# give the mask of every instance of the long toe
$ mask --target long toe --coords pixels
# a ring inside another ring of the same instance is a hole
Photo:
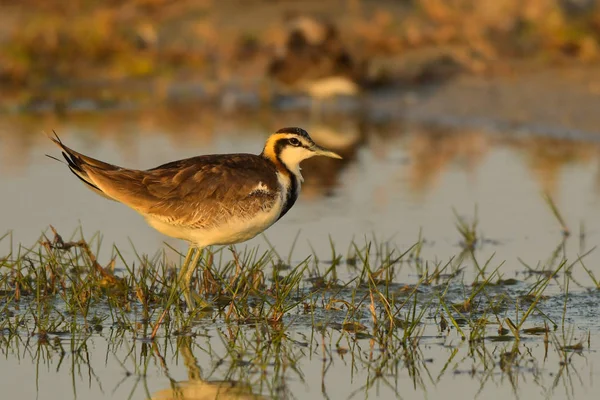
[[[197,311],[200,311],[212,308],[212,305],[207,301],[199,294],[193,290],[188,290],[184,292],[184,297],[187,305],[188,311],[190,314]]]
[[[192,290],[191,295],[192,296],[196,306],[195,310],[199,311],[206,310],[212,308],[212,304],[202,297],[201,295],[194,291],[193,292]]]
[[[183,294],[187,305],[188,311],[189,312],[191,312],[196,309],[195,296],[194,297],[188,287],[188,290],[184,290]]]

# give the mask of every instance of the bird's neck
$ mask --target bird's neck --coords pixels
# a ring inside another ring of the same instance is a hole
[[[283,206],[278,218],[279,219],[285,215],[291,208],[295,203],[299,195],[302,181],[293,173],[291,172],[285,166],[286,172],[277,171],[277,177],[280,184],[283,195]]]
[[[296,165],[292,170],[284,163],[282,161],[276,153],[263,151],[262,156],[272,163],[275,167],[278,180],[283,196],[283,206],[278,219],[284,216],[291,208],[295,203],[299,195],[303,178],[301,174],[299,165]]]
[[[290,174],[297,180],[299,184],[303,183],[304,179],[301,173],[301,169],[299,164],[291,165],[291,166],[284,163],[280,161],[285,168],[288,172]]]

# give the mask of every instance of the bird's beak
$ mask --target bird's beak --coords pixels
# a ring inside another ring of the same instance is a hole
[[[322,147],[315,144],[315,145],[311,147],[311,149],[315,154],[316,155],[324,156],[337,159],[342,159],[342,157],[336,153],[326,149]]]

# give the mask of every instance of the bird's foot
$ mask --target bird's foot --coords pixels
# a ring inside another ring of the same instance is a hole
[[[184,292],[184,296],[187,306],[188,313],[190,314],[194,313],[198,311],[203,311],[212,308],[211,303],[206,300],[200,295],[195,291],[189,290]]]

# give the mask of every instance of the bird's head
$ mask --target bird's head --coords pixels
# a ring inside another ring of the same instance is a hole
[[[323,156],[340,159],[343,157],[318,145],[312,140],[306,131],[300,128],[293,127],[280,129],[269,137],[263,150],[262,155],[277,165],[284,166],[301,180],[302,178],[300,171],[300,163],[304,160],[316,156]]]

